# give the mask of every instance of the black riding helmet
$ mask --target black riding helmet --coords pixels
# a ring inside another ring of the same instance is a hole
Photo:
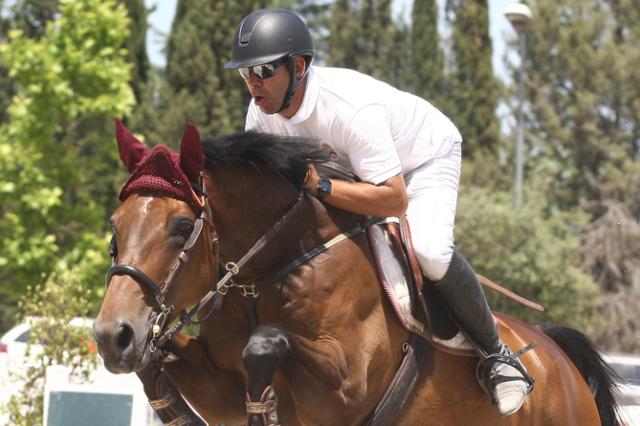
[[[253,12],[243,19],[236,30],[232,48],[232,60],[224,66],[228,69],[235,69],[265,64],[281,59],[287,58],[291,80],[279,112],[287,108],[301,78],[296,78],[295,56],[304,56],[308,57],[307,63],[310,64],[314,54],[313,42],[309,31],[303,20],[296,14],[290,11],[282,9],[262,9]]]

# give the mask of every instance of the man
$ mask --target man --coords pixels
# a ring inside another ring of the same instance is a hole
[[[335,152],[339,163],[353,171],[363,181],[354,183],[333,179],[321,179],[312,166],[305,187],[327,204],[362,215],[385,217],[406,214],[413,236],[413,244],[424,274],[439,290],[453,315],[476,346],[482,360],[483,383],[502,415],[510,415],[520,408],[532,386],[524,368],[499,340],[496,326],[475,273],[459,252],[455,251],[453,232],[461,163],[461,135],[451,121],[427,101],[352,70],[312,66],[314,48],[308,28],[298,15],[283,9],[265,9],[250,13],[238,26],[232,48],[232,60],[224,67],[239,70],[252,97],[246,120],[246,128],[269,133],[315,138]]]

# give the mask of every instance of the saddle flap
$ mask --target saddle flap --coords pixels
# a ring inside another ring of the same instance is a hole
[[[367,233],[375,260],[378,274],[381,284],[398,318],[406,330],[424,334],[424,324],[416,318],[417,307],[421,298],[420,292],[412,278],[411,269],[401,242],[398,219],[390,217],[387,222],[369,227]]]
[[[367,232],[374,256],[380,281],[384,291],[398,318],[405,329],[417,333],[430,340],[435,348],[456,355],[473,356],[470,345],[451,319],[437,290],[431,285],[424,283],[421,269],[412,247],[408,222],[403,218],[389,218],[382,224],[371,226]],[[431,336],[427,335],[424,325],[425,320],[429,323]]]

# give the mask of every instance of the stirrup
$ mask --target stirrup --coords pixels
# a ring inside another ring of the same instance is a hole
[[[257,402],[251,401],[250,395],[246,393],[246,400],[247,425],[250,425],[251,415],[260,415],[263,425],[264,426],[280,426],[280,425],[277,413],[278,399],[271,385],[270,385],[265,388],[259,401]]]
[[[510,381],[524,381],[527,385],[526,394],[530,393],[534,386],[535,379],[529,375],[525,368],[517,359],[523,354],[531,350],[536,346],[537,342],[533,342],[514,353],[505,345],[503,345],[500,353],[489,354],[484,359],[480,360],[476,368],[476,378],[481,387],[490,398],[495,405],[496,403],[493,392],[493,388],[498,384]],[[522,377],[497,375],[490,377],[491,370],[496,363],[504,363],[518,370],[522,375]]]

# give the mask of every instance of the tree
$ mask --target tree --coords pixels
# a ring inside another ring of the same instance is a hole
[[[144,4],[144,0],[124,0],[124,4],[127,9],[130,22],[130,32],[126,42],[126,46],[128,51],[128,62],[133,65],[131,86],[138,104],[142,101],[143,86],[148,80],[150,69],[150,64],[146,49],[146,35],[148,27],[147,20],[148,11]]]
[[[25,37],[32,38],[38,38],[43,35],[48,22],[56,18],[59,14],[60,0],[18,0],[8,8],[9,15],[2,22],[0,33],[5,39],[9,29],[21,29]],[[131,24],[129,36],[126,42],[126,46],[129,52],[129,62],[134,65],[131,83],[138,103],[141,99],[142,84],[147,81],[150,65],[146,51],[147,11],[143,0],[119,0],[126,5]],[[7,96],[0,98],[0,104],[4,113],[12,96],[13,90],[10,80],[2,75],[4,71],[0,64],[0,82],[1,92]]]
[[[413,77],[411,83],[413,91],[416,95],[428,100],[442,109],[445,105],[446,100],[444,74],[444,54],[440,44],[440,39],[438,29],[438,13],[437,0],[429,1],[415,1],[413,6],[412,15],[411,38],[411,68]]]
[[[623,1],[614,3],[618,5],[614,12],[608,5],[596,1],[582,2],[573,0],[561,6],[551,2],[541,1],[534,10],[537,18],[527,46],[528,70],[527,99],[531,100],[529,120],[534,149],[530,154],[534,160],[532,172],[542,169],[556,176],[552,193],[557,203],[564,206],[611,197],[629,202],[632,211],[638,214],[637,186],[639,181],[638,164],[640,149],[636,141],[640,138],[640,112],[637,106],[640,90],[636,73],[630,71],[640,56],[634,46],[638,41],[638,24],[632,27],[628,18],[639,15],[632,3]],[[552,158],[555,163],[543,162],[541,158]]]
[[[406,29],[395,23],[391,17],[391,2],[387,0],[365,0],[361,1],[345,0],[337,0],[333,5],[327,60],[328,65],[354,69],[390,83],[402,86],[406,85],[406,73],[404,65],[401,61],[406,58],[406,49],[397,43],[402,34],[408,35]]]
[[[0,8],[3,12],[7,12],[7,16],[0,16],[0,40],[6,41],[10,29],[21,29],[27,37],[37,37],[41,36],[48,22],[53,19],[58,10],[59,0],[20,0],[8,5],[7,11],[4,8],[5,1],[0,1]],[[0,63],[0,122],[5,122],[7,118],[7,109],[15,92],[13,85],[4,64]]]
[[[382,65],[386,71],[385,76],[386,81],[401,90],[410,91],[415,93],[414,89],[413,80],[416,71],[412,65],[420,66],[413,61],[414,55],[412,44],[412,30],[410,25],[401,16],[396,18],[390,31],[391,49],[385,61]]]
[[[171,144],[178,140],[182,128],[187,120],[196,123],[205,138],[244,129],[244,121],[250,98],[239,73],[223,68],[231,56],[231,45],[237,26],[244,17],[254,10],[269,7],[292,7],[293,1],[289,0],[270,1],[262,0],[228,1],[195,0],[191,1],[179,0],[171,32],[167,42],[167,70],[156,72],[146,94],[148,104],[138,110],[132,120],[132,127],[138,129],[147,136],[150,142]],[[300,7],[315,17],[322,13],[323,6],[314,7],[312,1],[302,3]]]
[[[311,33],[316,52],[315,63],[325,64],[328,47],[332,21],[331,9],[332,5],[330,1],[316,0],[301,0],[292,4],[291,8],[298,13],[304,18]]]
[[[42,36],[45,32],[47,23],[54,19],[59,11],[60,0],[19,0],[10,6],[11,19],[10,24],[12,29],[21,29],[27,38],[37,38]]]
[[[14,312],[18,300],[28,286],[44,282],[54,275],[83,264],[84,257],[94,253],[95,246],[102,245],[107,226],[107,212],[111,210],[116,200],[117,189],[123,177],[114,171],[120,169],[113,143],[112,117],[129,114],[134,100],[129,83],[130,67],[125,60],[127,53],[122,47],[128,34],[128,21],[124,7],[111,0],[62,0],[60,4],[60,14],[47,27],[41,38],[29,39],[22,30],[11,30],[8,42],[0,45],[0,54],[17,90],[8,109],[8,120],[0,133],[0,244],[4,248],[0,254],[0,292],[4,300],[13,302]],[[102,288],[101,281],[107,260],[105,252],[101,257],[104,267],[81,271],[86,282],[94,289]],[[10,313],[3,311],[5,322]]]
[[[72,318],[86,315],[86,307],[90,304],[91,292],[84,288],[83,277],[72,270],[68,270],[47,283],[29,289],[22,307],[27,317],[32,320],[29,343],[41,345],[42,352],[32,351],[33,345],[28,346],[25,352],[25,368],[18,372],[10,371],[8,376],[14,381],[21,384],[19,391],[9,396],[8,410],[10,425],[23,426],[31,426],[43,423],[44,393],[46,369],[52,365],[64,365],[70,367],[70,372],[74,377],[86,380],[97,365],[96,348],[89,328],[73,325]]]
[[[492,54],[492,46],[489,33],[487,0],[448,0],[449,19],[453,20],[452,47],[453,62],[449,80],[450,88],[448,92],[451,102],[444,109],[460,130],[465,141],[465,149],[472,157],[493,153],[499,138],[499,128],[495,112],[498,101],[498,85],[493,72],[491,60]]]
[[[351,0],[336,0],[333,4],[331,12],[332,20],[331,18],[330,36],[328,42],[328,47],[327,64],[330,66],[338,66],[353,69],[357,69],[357,60],[358,56],[357,46],[354,41],[358,35],[358,23],[356,17],[356,9]]]
[[[146,105],[138,110],[132,120],[132,126],[147,135],[150,142],[170,144],[177,141],[185,123],[189,121],[196,123],[204,138],[239,130],[244,127],[244,118],[249,101],[244,84],[238,73],[225,69],[224,65],[230,60],[231,46],[236,27],[243,17],[255,9],[268,6],[266,1],[220,1],[198,0],[191,1],[179,0],[171,32],[167,42],[167,64],[165,72],[157,72],[147,91]]]
[[[547,191],[551,208],[565,210],[579,206],[590,215],[591,224],[583,233],[583,269],[595,277],[605,296],[601,311],[608,323],[599,333],[599,343],[609,347],[631,351],[638,349],[635,305],[640,302],[640,281],[634,271],[640,263],[640,252],[637,245],[638,217],[640,210],[638,187],[640,178],[640,107],[640,88],[636,66],[640,59],[637,47],[640,31],[638,3],[624,0],[611,2],[570,0],[559,3],[547,0],[539,0],[531,4],[535,19],[527,40],[527,117],[529,140],[527,179],[535,175],[550,176]]]
[[[544,189],[547,178],[541,177],[536,183],[530,182],[530,196],[523,208],[514,211],[510,193],[490,188],[467,186],[462,189],[458,210],[456,233],[457,246],[472,263],[477,271],[513,291],[543,305],[546,310],[543,315],[524,307],[499,294],[486,291],[492,309],[511,314],[521,319],[532,322],[548,321],[567,324],[584,330],[598,323],[599,290],[592,277],[580,270],[580,231],[587,227],[588,216],[578,210],[565,212],[549,210]]]

